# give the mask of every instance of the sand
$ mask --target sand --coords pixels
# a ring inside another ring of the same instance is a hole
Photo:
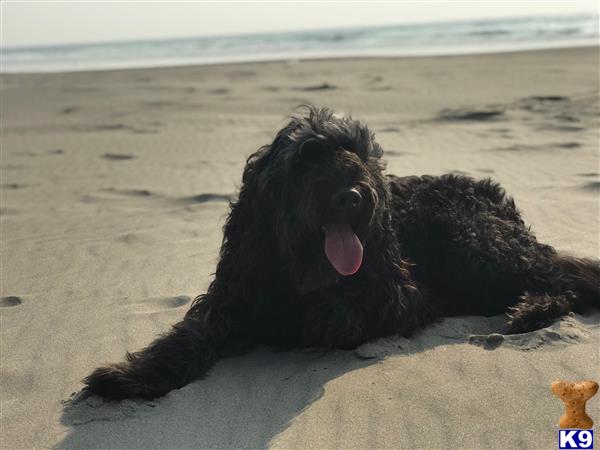
[[[552,379],[600,379],[600,314],[567,317],[549,328],[520,336],[500,336],[502,318],[463,317],[447,319],[410,339],[392,337],[364,345],[353,352],[275,352],[264,347],[242,357],[221,360],[208,377],[151,402],[131,401],[110,404],[96,397],[73,403],[70,395],[82,388],[80,380],[98,365],[122,359],[125,351],[139,349],[182,317],[193,297],[206,289],[215,266],[227,204],[239,186],[245,156],[269,141],[298,103],[325,105],[368,122],[386,151],[387,171],[398,175],[455,172],[499,180],[513,196],[540,240],[579,256],[599,257],[598,48],[450,57],[286,62],[65,74],[10,75],[2,76],[1,229],[2,256],[1,305],[1,448],[557,448],[556,425],[563,406],[549,391]],[[600,424],[600,394],[588,403],[589,414]]]

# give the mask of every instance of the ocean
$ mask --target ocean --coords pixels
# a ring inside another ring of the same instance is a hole
[[[2,48],[0,72],[5,73],[79,71],[172,66],[237,62],[367,56],[416,56],[482,53],[576,46],[599,45],[599,18],[593,15],[534,17],[353,28],[240,35],[201,37],[36,47]]]

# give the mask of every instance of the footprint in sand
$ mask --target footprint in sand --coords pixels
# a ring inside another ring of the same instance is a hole
[[[199,203],[216,202],[223,201],[228,202],[235,198],[233,194],[204,193],[203,193],[198,195],[184,198],[180,200],[185,203]]]
[[[581,143],[575,142],[564,142],[566,143],[561,143],[557,144],[557,147],[568,149],[581,147],[582,145]]]
[[[516,106],[521,109],[533,112],[544,112],[551,108],[555,108],[557,105],[565,103],[569,101],[569,98],[564,96],[555,96],[551,95],[549,96],[534,96],[526,97],[522,98],[516,102]]]
[[[107,188],[95,193],[86,195],[81,200],[86,203],[95,203],[110,200],[123,202],[140,201],[144,199],[153,200],[151,199],[167,201],[167,203],[192,205],[197,204],[223,202],[228,203],[236,198],[234,194],[208,193],[204,193],[193,196],[178,198],[168,198],[145,189],[127,189]]]
[[[130,245],[144,244],[149,243],[153,243],[154,241],[147,238],[144,234],[136,233],[126,233],[114,238],[119,242]]]
[[[338,87],[334,85],[326,82],[318,85],[308,86],[296,88],[297,90],[308,91],[317,91],[330,90],[334,90]]]
[[[369,88],[369,91],[374,92],[381,92],[393,90],[391,86],[377,86],[375,87]]]
[[[548,144],[532,145],[526,145],[516,144],[511,146],[503,147],[499,147],[492,149],[489,151],[545,151],[553,149],[574,149],[578,148],[582,146],[582,144],[575,142],[565,142],[563,143]]]
[[[220,95],[225,95],[230,93],[230,89],[224,88],[217,88],[208,91],[209,94]]]
[[[108,188],[103,191],[112,193],[118,195],[128,196],[141,197],[148,197],[154,195],[149,190],[143,189],[124,189]]]
[[[587,128],[581,126],[565,125],[549,124],[545,124],[539,127],[538,128],[538,129],[543,130],[547,130],[567,132],[574,132],[583,131]]]
[[[115,124],[110,124],[100,125],[93,127],[88,128],[92,131],[109,131],[126,129],[128,128],[126,125],[119,123]]]
[[[408,152],[404,152],[393,150],[385,150],[384,152],[385,156],[401,156],[407,154],[408,154]]]
[[[539,147],[528,145],[521,145],[517,144],[515,145],[504,147],[498,147],[488,150],[491,151],[509,152],[518,151],[533,151],[539,148]]]
[[[140,315],[151,315],[168,313],[189,304],[192,300],[192,298],[186,295],[179,295],[175,296],[157,297],[144,298],[140,298],[132,301],[132,304],[136,304],[136,310],[131,314]]]
[[[175,308],[185,305],[191,301],[191,299],[189,296],[181,295],[180,296],[172,297],[166,297],[162,299],[161,298],[161,303],[168,307]]]
[[[191,302],[191,297],[184,295],[178,295],[180,296],[166,297],[158,297],[141,300],[141,302],[148,306],[153,305],[159,309],[151,312],[156,312],[164,310],[164,308],[171,309],[178,308],[187,304]]]
[[[448,121],[450,122],[454,121],[477,122],[491,121],[499,119],[504,115],[504,110],[495,108],[479,109],[471,109],[465,108],[463,109],[444,109],[439,112],[437,118],[438,121]]]
[[[554,118],[560,121],[565,122],[580,122],[580,119],[571,115],[567,113],[561,113],[556,115],[555,114]]]
[[[126,154],[107,153],[103,155],[102,154],[102,158],[109,160],[128,160],[133,159],[136,157],[134,155]]]
[[[535,96],[529,97],[529,99],[537,101],[546,102],[568,101],[568,97],[562,96],[556,96],[553,95],[549,96]]]
[[[60,112],[61,114],[66,115],[71,114],[80,110],[80,108],[75,106],[64,107]]]
[[[177,105],[175,102],[167,100],[157,100],[153,101],[148,101],[142,102],[142,106],[145,107],[156,108],[160,108],[172,106],[176,106]]]
[[[107,188],[95,193],[85,195],[80,199],[85,203],[94,203],[110,201],[117,201],[126,203],[133,201],[137,202],[137,201],[148,198],[158,198],[153,193],[148,190],[142,189],[125,189]]]
[[[580,188],[582,189],[589,192],[593,192],[595,193],[600,192],[600,181],[591,181],[586,183]]]
[[[0,301],[0,306],[3,307],[13,307],[18,306],[23,303],[22,302],[21,298],[20,298],[16,296],[5,296],[7,297],[2,297]]]
[[[3,189],[12,190],[22,189],[28,187],[28,185],[27,184],[19,183],[5,183],[1,185],[2,190]]]

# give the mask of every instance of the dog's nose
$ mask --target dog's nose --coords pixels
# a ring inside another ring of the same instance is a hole
[[[334,208],[339,211],[346,212],[351,212],[358,207],[359,207],[362,201],[362,196],[356,189],[352,188],[339,191],[333,196],[332,201]]]

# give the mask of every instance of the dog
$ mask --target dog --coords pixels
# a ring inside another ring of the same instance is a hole
[[[507,313],[507,333],[523,333],[544,327],[566,314],[600,306],[600,262],[567,256],[540,242],[524,223],[514,202],[495,181],[456,175],[398,177],[384,174],[383,152],[368,127],[351,118],[338,116],[326,108],[307,107],[278,132],[272,143],[261,148],[247,159],[238,200],[231,203],[215,275],[206,293],[197,297],[181,322],[138,353],[128,353],[124,362],[98,368],[84,380],[87,391],[111,399],[159,397],[205,375],[221,356],[240,354],[259,344],[290,348],[352,349],[366,341],[388,335],[407,336],[443,317],[465,314],[486,316]]]

